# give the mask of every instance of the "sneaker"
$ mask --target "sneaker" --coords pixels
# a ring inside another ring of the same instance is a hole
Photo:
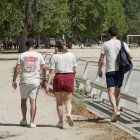
[[[118,110],[116,113],[116,116],[120,116],[121,114]]]
[[[116,122],[117,120],[120,116],[120,112],[119,111],[115,112],[117,113],[113,112],[111,119],[112,122]]]
[[[59,123],[55,126],[62,129],[63,129],[63,123],[61,122],[57,122]]]
[[[36,128],[36,124],[34,123],[30,123],[30,128]]]
[[[27,121],[25,120],[21,120],[20,123],[21,126],[27,126]]]
[[[66,115],[67,121],[70,127],[71,125],[71,128],[74,124],[70,114],[68,114]]]

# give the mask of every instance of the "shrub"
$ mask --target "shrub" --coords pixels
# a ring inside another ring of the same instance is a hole
[[[73,96],[72,100],[73,112],[73,113],[78,112],[83,112],[83,110],[86,110],[86,106],[85,102],[81,99],[79,99]]]

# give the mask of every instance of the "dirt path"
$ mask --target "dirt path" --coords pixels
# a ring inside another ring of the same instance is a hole
[[[55,99],[52,97],[48,96],[42,91],[40,91],[40,92],[37,103],[38,108],[37,113],[36,120],[37,128],[33,129],[32,129],[28,127],[23,127],[19,126],[19,121],[21,120],[20,101],[20,96],[19,89],[17,89],[14,93],[11,87],[12,75],[12,70],[15,65],[16,61],[14,60],[4,60],[0,62],[0,116],[0,139],[6,139],[10,138],[10,140],[65,140],[73,140],[71,139],[78,140],[134,140],[131,136],[111,125],[107,123],[96,123],[95,120],[88,120],[88,118],[78,117],[80,116],[74,116],[75,124],[76,125],[72,128],[68,126],[66,122],[65,123],[65,129],[61,130],[63,129],[56,128],[56,125],[58,121],[58,119],[55,107]],[[28,124],[29,122],[29,108],[28,109]],[[28,102],[28,107],[29,107],[29,103]]]

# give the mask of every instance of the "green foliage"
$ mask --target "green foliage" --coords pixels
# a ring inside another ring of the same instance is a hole
[[[86,86],[85,87],[85,84],[83,88],[78,90],[77,92],[82,95],[87,95],[88,94]]]
[[[104,33],[108,28],[110,26],[117,26],[120,30],[120,34],[124,34],[127,30],[128,26],[128,33],[139,33],[140,31],[140,2],[139,0],[5,0],[0,2],[0,6],[1,10],[0,15],[0,36],[11,36],[20,35],[26,30],[29,35],[45,37],[55,36],[57,34],[64,34],[68,36],[75,36],[79,37],[86,36],[92,36]],[[31,4],[29,7],[29,3]],[[27,39],[22,39],[25,40]]]
[[[34,34],[47,37],[48,36],[53,36],[59,33],[66,33],[68,29],[69,25],[69,20],[67,16],[69,9],[68,5],[66,0],[44,0],[40,1],[37,1],[36,5],[34,6],[35,10],[33,24],[31,30]]]
[[[0,13],[0,36],[10,36],[8,37],[12,36],[17,35],[21,32],[21,28],[23,25],[22,18],[21,20],[22,14],[21,15],[20,10],[16,8],[16,6],[14,2],[15,1],[10,0],[12,1],[4,0],[6,1],[0,1],[1,12]]]
[[[108,4],[112,3],[111,4],[109,7],[111,9],[109,10],[107,15],[108,15],[107,19],[109,19],[105,22],[109,22],[106,24],[109,26],[114,26],[118,27],[120,35],[124,34],[125,32],[126,34],[127,29],[126,18],[124,14],[124,10],[121,3],[117,0],[112,0],[108,1]]]
[[[121,33],[125,33],[126,31],[126,25],[124,13],[121,3],[117,0],[107,0],[109,1],[103,0],[85,0],[87,1],[81,0],[75,0],[71,1],[71,0],[69,1],[70,11],[70,15],[69,13],[71,24],[71,29],[73,33],[77,35],[77,34],[91,36],[95,35],[100,34],[107,30],[109,26],[116,26],[120,29]]]
[[[72,101],[73,110],[78,110],[76,109],[81,110],[87,109],[86,108],[86,103],[81,99],[79,99],[73,96]]]
[[[126,20],[128,27],[128,34],[140,34],[140,0],[121,0],[121,2],[125,10]]]

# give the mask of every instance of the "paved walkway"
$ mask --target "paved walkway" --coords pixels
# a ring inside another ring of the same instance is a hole
[[[15,66],[16,60],[12,60],[16,58],[17,58],[19,54],[10,54],[8,55],[4,54],[0,54],[0,108],[0,139],[6,139],[10,138],[10,140],[41,140],[69,140],[73,139],[78,140],[112,140],[115,134],[118,137],[123,137],[123,135],[127,136],[127,134],[119,130],[114,129],[111,125],[109,128],[95,127],[83,127],[79,127],[77,124],[73,127],[72,128],[68,126],[66,122],[65,123],[65,129],[63,130],[56,128],[56,125],[58,121],[57,113],[55,107],[55,99],[49,96],[48,96],[41,90],[39,94],[37,104],[38,108],[37,112],[36,119],[37,128],[33,129],[31,129],[27,127],[23,127],[19,126],[19,123],[21,119],[20,102],[20,97],[19,88],[15,91],[12,90],[11,84],[13,72],[13,67]],[[75,53],[77,57],[83,57],[81,56],[89,57],[88,53],[90,53],[90,49],[85,55],[79,51],[77,52],[73,52]],[[29,102],[28,105],[28,124],[29,122],[29,117],[30,119],[29,110]],[[52,53],[52,50],[47,50],[48,53]],[[134,140],[128,136],[130,138],[127,140]],[[3,60],[6,59],[8,58],[11,60]],[[93,122],[92,121],[92,126],[93,124],[97,125]],[[79,118],[75,117],[75,120]],[[123,140],[121,139],[116,139],[119,140]],[[110,133],[112,130],[112,134]],[[97,55],[96,52],[95,55]]]
[[[100,54],[100,48],[96,49],[98,48],[92,48],[94,49],[88,48],[81,49],[75,48],[71,49],[69,51],[74,53],[74,55],[78,58],[93,58],[91,59],[95,58],[99,58]],[[19,55],[16,53],[9,53],[7,56],[7,53],[4,53],[0,54],[0,59],[15,58]],[[132,48],[131,50],[134,55],[134,59],[137,60],[139,59],[140,61],[140,48]],[[47,52],[45,53],[50,54],[54,53],[54,49],[39,49],[36,51],[43,52]],[[4,52],[6,52],[5,50]],[[14,50],[13,52],[15,52]]]
[[[36,119],[37,128],[33,129],[31,129],[27,127],[20,127],[19,124],[21,118],[20,105],[20,97],[19,88],[15,91],[13,91],[11,87],[12,75],[12,69],[15,64],[16,61],[11,60],[9,61],[0,61],[1,68],[0,69],[0,139],[3,139],[10,138],[10,140],[32,140],[67,140],[65,139],[70,140],[74,138],[76,140],[85,140],[95,134],[96,134],[94,129],[89,129],[77,128],[76,126],[72,128],[68,126],[66,122],[65,123],[65,130],[62,130],[58,128],[56,128],[56,125],[58,121],[58,119],[55,107],[55,99],[49,96],[48,96],[41,90],[39,95],[38,98],[37,105],[38,107]],[[28,124],[29,122],[29,117],[30,119],[29,112],[29,103],[28,105],[28,114],[27,119],[28,117]]]

